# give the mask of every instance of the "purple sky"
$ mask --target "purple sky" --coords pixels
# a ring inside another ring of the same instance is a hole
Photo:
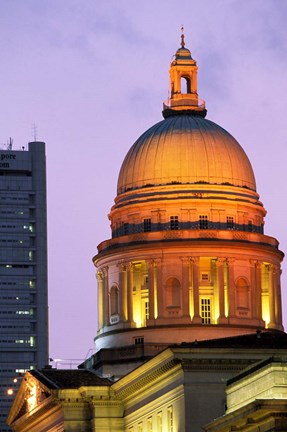
[[[282,250],[287,251],[286,225],[287,133],[286,121],[287,67],[287,2],[280,0],[180,0],[137,1],[133,0],[45,0],[0,0],[0,47],[1,57],[0,80],[1,109],[0,124],[0,144],[5,144],[10,136],[14,139],[14,150],[34,139],[33,124],[37,125],[37,139],[47,142],[49,271],[50,337],[50,357],[66,359],[84,359],[93,346],[93,340],[97,327],[96,286],[95,272],[91,261],[98,243],[110,237],[108,214],[116,193],[117,176],[124,156],[138,136],[153,124],[161,120],[162,102],[167,98],[169,63],[180,43],[180,26],[184,24],[186,44],[199,66],[199,96],[207,101],[208,117],[229,131],[243,146],[252,163],[257,181],[257,189],[267,210],[265,233],[278,238]],[[287,263],[283,267],[282,285],[284,322],[287,330]]]

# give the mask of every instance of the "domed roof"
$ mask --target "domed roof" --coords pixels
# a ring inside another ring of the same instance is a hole
[[[153,126],[140,136],[126,155],[119,174],[117,190],[118,194],[131,190],[151,186],[157,186],[177,183],[186,184],[206,183],[211,184],[228,184],[238,187],[245,187],[256,191],[255,177],[249,159],[240,145],[226,130],[213,122],[198,116],[180,114],[169,117]]]

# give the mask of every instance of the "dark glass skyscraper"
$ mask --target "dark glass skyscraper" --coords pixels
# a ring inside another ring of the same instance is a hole
[[[1,432],[10,430],[5,421],[22,375],[26,370],[42,367],[48,363],[48,317],[47,294],[47,234],[46,189],[46,171],[45,142],[30,142],[27,150],[13,150],[11,145],[5,150],[0,150],[0,428]]]

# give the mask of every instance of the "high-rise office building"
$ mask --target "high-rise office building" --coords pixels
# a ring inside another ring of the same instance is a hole
[[[47,270],[47,231],[46,208],[46,175],[45,142],[30,142],[27,150],[13,150],[11,142],[4,151],[0,149],[0,298],[0,428],[2,432],[10,430],[5,421],[22,375],[28,370],[46,365],[48,358]]]

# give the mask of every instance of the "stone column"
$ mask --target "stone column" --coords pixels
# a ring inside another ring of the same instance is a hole
[[[182,312],[184,317],[190,317],[189,296],[189,282],[190,262],[190,258],[188,257],[183,257],[181,258],[182,264]]]
[[[128,320],[131,324],[133,321],[133,265],[130,261],[127,265],[127,310]]]
[[[225,315],[225,308],[224,287],[224,267],[225,259],[221,258],[218,258],[216,262],[217,270],[217,277],[218,293],[219,309],[219,313],[218,324],[226,323],[227,319]]]
[[[155,318],[155,301],[154,272],[154,262],[155,261],[151,260],[147,262],[148,266],[148,282],[149,302],[149,320],[154,320]]]
[[[162,260],[158,259],[156,261],[156,276],[157,296],[157,310],[158,318],[163,318],[164,316],[164,290],[163,283],[162,264]]]
[[[282,321],[282,309],[281,290],[281,269],[279,264],[277,267],[277,285],[276,306],[276,316],[277,322],[279,326],[279,329],[283,330]]]
[[[98,283],[98,329],[101,330],[104,324],[103,315],[104,304],[103,303],[103,274],[101,270],[97,271],[96,275]]]
[[[269,300],[269,304],[270,320],[269,325],[268,327],[272,328],[276,327],[275,322],[275,295],[274,276],[275,270],[273,265],[271,263],[268,267],[268,284]]]
[[[280,266],[274,264],[273,269],[273,284],[274,304],[274,322],[276,325],[276,329],[283,330],[282,323],[281,299],[280,280]]]
[[[235,259],[233,258],[229,258],[227,259],[228,267],[228,303],[229,307],[228,316],[230,318],[235,318],[236,314],[235,313],[235,300],[236,290],[234,276],[234,271]]]
[[[157,259],[156,262],[156,276],[157,296],[157,305],[158,317],[156,318],[163,318],[164,316],[164,292],[162,272],[162,260]]]
[[[119,272],[119,311],[120,321],[126,322],[128,318],[127,305],[127,293],[126,272],[126,264],[124,263],[120,263],[118,264]]]
[[[202,319],[200,315],[199,306],[199,265],[198,267],[199,262],[199,258],[194,256],[191,260],[193,264],[192,266],[193,274],[192,282],[193,288],[193,297],[194,315],[191,322],[195,324],[202,323]]]
[[[109,324],[109,290],[108,271],[108,266],[106,266],[102,268],[103,278],[103,322],[104,326],[110,325]]]
[[[251,266],[252,264],[251,279],[251,290],[252,312],[252,318],[258,320],[259,322],[260,320],[259,325],[263,325],[262,318],[262,309],[261,276],[261,264],[259,261],[255,260],[250,260]]]

